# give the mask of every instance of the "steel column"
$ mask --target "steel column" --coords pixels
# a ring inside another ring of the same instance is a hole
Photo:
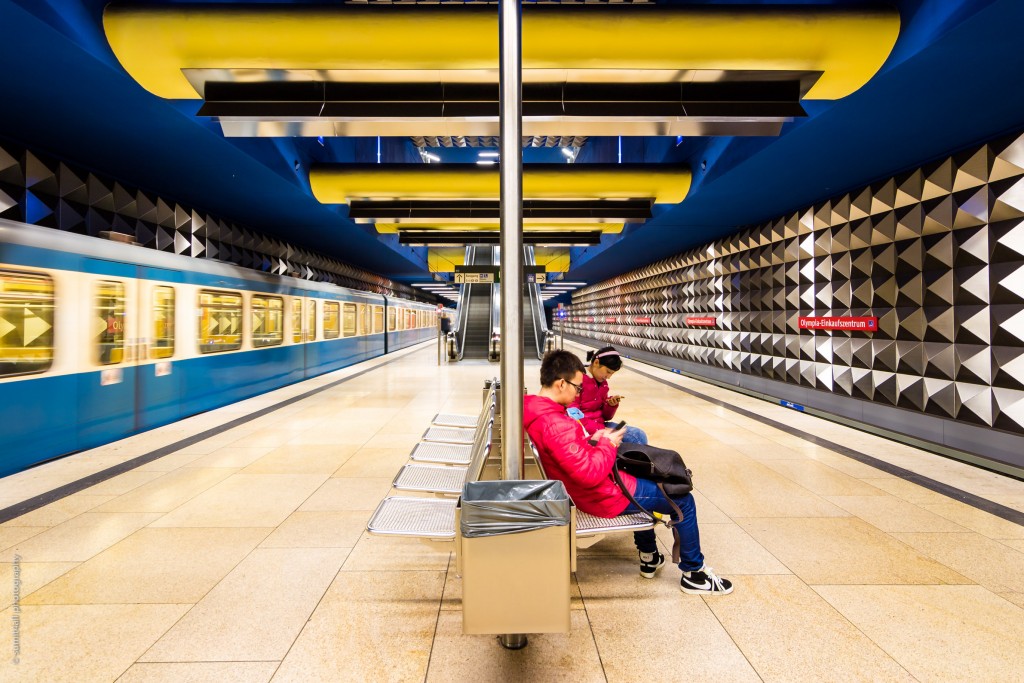
[[[501,333],[502,479],[522,479],[523,431],[522,265],[523,257],[522,222],[522,154],[521,135],[522,125],[521,80],[521,6],[519,0],[499,0],[500,100],[500,262],[502,310]]]

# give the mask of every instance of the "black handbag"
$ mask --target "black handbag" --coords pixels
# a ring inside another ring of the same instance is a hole
[[[655,524],[662,523],[672,529],[674,541],[672,552],[673,562],[679,563],[680,539],[676,525],[683,520],[683,513],[673,500],[673,497],[683,496],[692,492],[692,473],[678,452],[647,445],[625,443],[620,445],[612,472],[615,483],[634,506],[650,517]],[[652,481],[656,484],[675,513],[678,521],[669,521],[641,506],[634,498],[622,480],[619,472],[625,472],[635,477]]]

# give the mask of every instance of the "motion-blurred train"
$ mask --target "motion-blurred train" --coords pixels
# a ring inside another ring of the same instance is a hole
[[[190,258],[9,221],[0,220],[0,477],[67,453],[94,447],[154,427],[431,339],[437,334],[434,307],[426,304],[282,276],[268,275],[229,264]]]

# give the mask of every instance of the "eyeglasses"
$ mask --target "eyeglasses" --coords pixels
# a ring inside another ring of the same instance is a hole
[[[572,382],[568,380],[563,380],[568,384],[575,388],[575,393],[578,395],[583,393],[583,387]]]

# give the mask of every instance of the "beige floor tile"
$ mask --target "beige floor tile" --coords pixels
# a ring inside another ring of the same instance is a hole
[[[402,432],[391,432],[383,429],[365,443],[362,448],[371,449],[401,449],[408,453],[420,442],[420,437],[429,425],[429,422],[423,421],[418,433]]]
[[[611,557],[627,559],[634,564],[637,560],[637,550],[634,543],[632,533],[614,533],[606,535],[594,545],[585,546],[578,545],[578,557]],[[579,539],[579,544],[587,543],[590,539]]]
[[[365,529],[371,513],[364,510],[354,511],[298,511],[291,514],[260,546],[269,548],[353,548]]]
[[[17,583],[19,598],[23,604],[26,598],[34,592],[77,566],[74,562],[67,563],[59,562],[52,563],[44,562],[37,563],[27,562],[18,562]],[[13,604],[15,591],[15,563],[2,563],[0,567],[0,586],[10,587],[0,593],[0,609],[5,609]]]
[[[439,617],[426,680],[441,683],[478,683],[482,681],[521,681],[561,683],[565,681],[602,683],[606,680],[601,668],[601,662],[585,614],[581,612],[573,612],[571,616],[571,631],[566,634],[534,634],[528,636],[528,645],[524,650],[510,651],[500,647],[493,635],[462,635],[462,614],[443,610]]]
[[[342,465],[332,476],[338,478],[342,477],[363,478],[394,477],[398,471],[409,459],[412,448],[379,448],[373,449],[363,448]]]
[[[728,523],[732,522],[731,518],[709,501],[699,490],[695,489],[691,494],[694,498],[698,519],[700,524],[711,523]]]
[[[279,429],[271,428],[266,428],[240,437],[228,444],[233,447],[277,447],[286,444],[293,436],[286,432]]]
[[[94,495],[86,493],[78,493],[63,498],[4,523],[0,527],[53,527],[63,523],[87,511],[92,510],[113,499],[114,495]]]
[[[0,679],[9,681],[60,682],[113,681],[129,668],[141,654],[188,610],[189,605],[70,605],[50,606],[22,605],[20,616],[20,662],[15,665],[11,660],[10,626],[12,622],[12,607],[0,613],[0,620],[8,627],[4,635],[5,655],[0,666]]]
[[[836,517],[849,516],[847,512],[805,489],[760,463],[749,461],[745,463],[726,462],[695,471],[694,478],[702,493],[714,504],[732,518],[741,517]]]
[[[709,565],[724,576],[730,576],[734,574],[790,574],[789,569],[757,542],[742,528],[735,523],[719,524],[707,524],[702,521],[699,527],[702,551]],[[662,545],[669,550],[672,546],[672,536],[668,529],[660,528],[657,532]],[[673,567],[668,573],[677,573]]]
[[[123,495],[141,486],[162,476],[162,472],[152,471],[147,471],[135,469],[126,472],[89,488],[84,492],[91,495],[107,495],[118,496]]]
[[[11,527],[0,526],[0,550],[5,550],[36,535],[45,531],[49,528],[45,526],[33,527],[9,526]],[[7,562],[12,561],[11,558],[0,556],[0,561]]]
[[[920,552],[953,569],[968,578],[994,591],[1012,591],[1024,593],[1024,554],[999,542],[974,533],[956,534],[932,533],[900,533],[892,535]]]
[[[1021,540],[1024,544],[1024,525],[1020,525],[957,501],[949,500],[948,502],[937,504],[921,504],[922,508],[946,518],[964,527],[990,538],[1003,539],[1014,539]]]
[[[356,447],[350,446],[280,446],[246,467],[242,472],[249,474],[322,474],[331,475],[350,459],[356,451]]]
[[[807,458],[824,464],[852,477],[864,480],[871,485],[875,485],[873,479],[892,477],[883,471],[875,467],[852,458],[826,449],[817,449],[809,452]]]
[[[199,663],[136,663],[124,675],[117,679],[116,683],[268,683],[278,667],[278,662],[203,662]]]
[[[227,479],[207,490],[158,520],[153,527],[277,527],[327,479],[326,475],[242,474],[234,474]]]
[[[190,448],[182,449],[156,459],[148,463],[139,466],[135,471],[141,471],[165,473],[172,472],[180,468],[188,465],[198,459],[217,449],[212,447],[200,449],[205,452],[200,453],[195,451]]]
[[[269,446],[255,447],[248,447],[227,446],[218,449],[210,454],[202,456],[189,463],[187,467],[214,468],[244,468],[271,452],[274,448]]]
[[[167,529],[147,528],[141,530],[31,595],[25,602],[43,604],[196,603],[265,538],[270,529]]]
[[[796,576],[739,576],[734,583],[734,591],[731,595],[706,599],[707,604],[763,681],[914,681],[903,668]]]
[[[23,562],[83,562],[122,540],[159,517],[158,513],[111,513],[87,512],[16,545],[7,551],[8,556],[14,551],[21,555]]]
[[[577,574],[588,618],[608,681],[613,683],[663,679],[671,671],[671,679],[681,681],[759,681],[757,675],[701,598],[680,593],[677,572],[663,571],[653,581],[639,577],[636,564],[614,563],[598,559],[580,559]],[[670,645],[687,634],[699,634],[700,655],[687,656],[688,649]]]
[[[968,532],[969,530],[945,518],[923,509],[918,506],[887,494],[864,496],[827,496],[828,500],[884,531],[893,532],[931,531],[942,532]]]
[[[282,660],[337,573],[347,552],[340,549],[256,549],[215,587],[142,657],[143,661],[158,662],[243,661]]]
[[[422,541],[417,539],[377,536],[372,536],[364,532],[344,563],[342,571],[349,572],[378,571],[383,572],[404,571],[442,571],[447,567],[450,553],[454,552],[453,543]]]
[[[232,475],[233,470],[222,468],[206,468],[200,469],[184,468],[164,475],[125,494],[114,499],[100,507],[97,511],[108,512],[168,512],[174,509]]]
[[[321,681],[421,681],[425,677],[437,620],[444,579],[444,572],[417,572],[341,572],[330,587],[292,647],[274,678],[275,683]]]
[[[1010,540],[1006,540],[1000,541],[1004,544],[1014,548],[1023,553],[1024,553],[1024,540],[1018,539],[1012,539]]]
[[[375,510],[380,501],[389,493],[394,475],[384,478],[330,478],[311,496],[302,505],[298,510],[303,512],[312,511]]]
[[[815,590],[827,601],[921,681],[1002,681],[1021,680],[1021,644],[1024,640],[1024,611],[979,586],[816,586]]]
[[[876,479],[866,479],[862,480],[908,502],[916,504],[942,504],[950,501],[951,499],[943,495],[922,487],[919,485],[903,479],[894,477],[884,477]]]
[[[767,462],[785,460],[794,460],[801,461],[806,459],[807,455],[802,449],[780,444],[773,441],[768,443],[748,444],[739,444],[734,447],[737,451],[754,460]]]
[[[763,518],[736,520],[748,533],[795,574],[810,584],[947,584],[972,583],[968,579],[941,564],[921,555],[891,536],[858,518],[832,519],[783,519]]]
[[[886,496],[886,492],[818,461],[805,460],[775,460],[765,462],[766,466],[803,487],[821,496]]]
[[[1024,609],[1024,593],[1013,591],[997,591],[996,594],[1008,601]]]

